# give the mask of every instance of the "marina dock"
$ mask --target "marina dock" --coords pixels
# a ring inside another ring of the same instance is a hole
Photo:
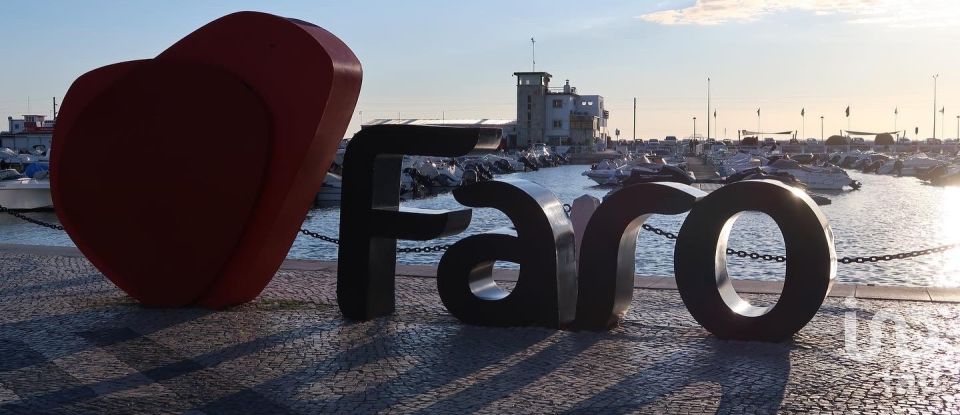
[[[706,179],[719,177],[718,176],[715,169],[711,166],[707,165],[698,157],[686,156],[687,170],[692,172],[697,179]]]

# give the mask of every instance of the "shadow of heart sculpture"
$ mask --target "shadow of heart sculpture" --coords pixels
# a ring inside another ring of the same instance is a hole
[[[53,138],[51,167],[52,194],[58,217],[77,247],[108,279],[146,306],[195,306],[219,308],[250,301],[259,294],[275,274],[291,246],[351,118],[359,94],[362,72],[358,59],[344,43],[324,29],[302,21],[254,12],[240,12],[215,20],[174,44],[155,58],[114,64],[91,71],[76,79],[66,95]]]

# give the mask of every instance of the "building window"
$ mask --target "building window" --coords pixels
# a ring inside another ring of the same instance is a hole
[[[592,106],[593,104],[592,100],[591,102],[588,102],[588,106]]]
[[[553,108],[563,108],[563,100],[559,99],[554,99],[553,102]]]
[[[561,120],[553,120],[553,128],[563,128],[563,121]]]

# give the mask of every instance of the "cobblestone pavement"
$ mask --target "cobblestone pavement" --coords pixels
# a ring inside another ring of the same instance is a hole
[[[81,258],[0,253],[0,413],[381,413],[759,413],[788,412],[879,413],[960,413],[960,304],[830,298],[816,318],[791,343],[775,344],[717,341],[691,319],[674,290],[637,290],[631,312],[621,327],[606,333],[569,332],[535,328],[494,329],[462,325],[446,313],[436,295],[434,279],[398,276],[398,311],[391,317],[361,323],[342,320],[335,304],[335,277],[325,272],[281,271],[261,297],[252,303],[226,311],[145,309],[134,303]],[[771,296],[756,296],[757,301],[773,301]]]

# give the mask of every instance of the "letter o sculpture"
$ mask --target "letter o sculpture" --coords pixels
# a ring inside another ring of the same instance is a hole
[[[829,292],[836,275],[836,255],[833,245],[833,236],[827,220],[811,198],[803,192],[774,181],[758,180],[733,183],[706,196],[693,206],[680,231],[675,250],[675,274],[680,295],[687,308],[697,322],[719,338],[738,340],[780,341],[791,337],[814,317]],[[757,211],[769,215],[777,224],[783,236],[787,255],[785,280],[779,301],[771,307],[755,307],[736,293],[726,269],[727,238],[737,216],[744,211]]]

